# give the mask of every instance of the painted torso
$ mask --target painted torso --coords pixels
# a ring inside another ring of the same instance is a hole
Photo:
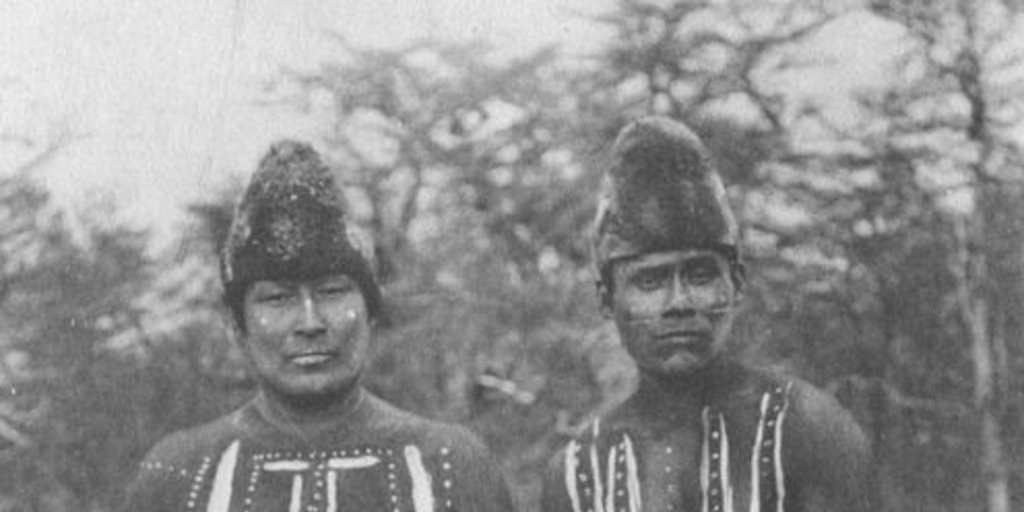
[[[369,396],[338,427],[308,438],[286,434],[266,421],[265,415],[252,403],[210,425],[176,435],[157,445],[143,463],[125,509],[188,512],[340,512],[344,511],[429,512],[481,510],[507,511],[511,509],[505,485],[489,456],[475,438],[462,429],[423,420]]]
[[[588,425],[551,459],[543,485],[542,512],[839,512],[865,512],[873,509],[874,490],[870,470],[870,446],[854,420],[833,398],[804,381],[767,372],[723,359],[697,373],[669,383],[643,377],[637,390],[627,401]]]
[[[541,510],[546,512],[865,512],[872,510],[875,493],[870,468],[870,446],[856,422],[834,399],[806,382],[759,371],[725,360],[686,381],[669,387],[642,380],[640,387],[625,403],[593,423],[552,459],[545,479]]]
[[[733,402],[702,407],[699,414],[677,419],[676,428],[661,428],[656,421],[647,421],[628,406],[622,413],[594,422],[584,436],[570,442],[564,453],[565,484],[573,512],[705,511],[710,512],[736,512],[747,510],[762,512],[781,511],[785,477],[782,456],[783,428],[788,401],[788,383],[768,386],[755,400],[740,396]]]

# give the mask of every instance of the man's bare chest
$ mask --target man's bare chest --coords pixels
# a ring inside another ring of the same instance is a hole
[[[765,393],[751,411],[710,407],[704,409],[699,422],[691,422],[667,432],[653,433],[649,429],[611,426],[602,433],[600,423],[595,423],[593,432],[570,445],[566,455],[566,484],[575,512],[595,512],[684,511],[731,512],[748,509],[760,512],[781,511],[785,495],[785,472],[782,453],[782,434],[787,404],[787,389],[777,388]]]
[[[451,447],[444,447],[429,453],[415,444],[396,446],[364,446],[319,450],[276,450],[253,446],[237,439],[221,451],[206,458],[195,468],[179,470],[186,484],[180,491],[184,495],[173,497],[189,512],[341,512],[345,510],[429,512],[451,510],[453,494],[458,484],[454,476]],[[167,471],[176,469],[143,465],[143,471]]]

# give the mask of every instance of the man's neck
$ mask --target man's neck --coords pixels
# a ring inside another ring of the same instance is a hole
[[[255,402],[257,407],[267,421],[282,431],[300,437],[309,437],[329,429],[334,429],[351,420],[355,412],[366,399],[366,393],[361,384],[357,383],[348,390],[324,396],[308,396],[300,397],[285,395],[268,388],[262,388]]]
[[[636,396],[644,408],[654,412],[668,410],[699,412],[703,407],[717,403],[738,386],[742,386],[742,372],[739,364],[723,359],[718,359],[701,368],[684,374],[667,376],[641,372],[639,384]]]

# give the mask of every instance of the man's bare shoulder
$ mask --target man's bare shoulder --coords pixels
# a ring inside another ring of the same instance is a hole
[[[219,417],[207,423],[194,427],[173,432],[159,440],[148,452],[143,462],[144,466],[160,465],[176,468],[182,468],[191,467],[202,462],[204,458],[212,457],[219,453],[234,439],[238,438],[238,418],[241,410],[237,410]]]

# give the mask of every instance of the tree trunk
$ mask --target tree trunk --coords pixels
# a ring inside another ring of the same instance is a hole
[[[998,394],[999,368],[1003,367],[1003,362],[994,359],[1003,352],[995,349],[999,342],[990,335],[1002,329],[990,329],[989,323],[993,319],[983,287],[976,284],[986,282],[987,274],[985,255],[972,251],[965,219],[957,219],[954,223],[958,256],[954,271],[956,277],[958,305],[971,345],[971,354],[974,373],[974,406],[979,420],[979,437],[980,467],[986,498],[988,512],[1010,512],[1009,485],[1009,473],[1004,456],[1000,419],[999,405],[1002,401]]]

